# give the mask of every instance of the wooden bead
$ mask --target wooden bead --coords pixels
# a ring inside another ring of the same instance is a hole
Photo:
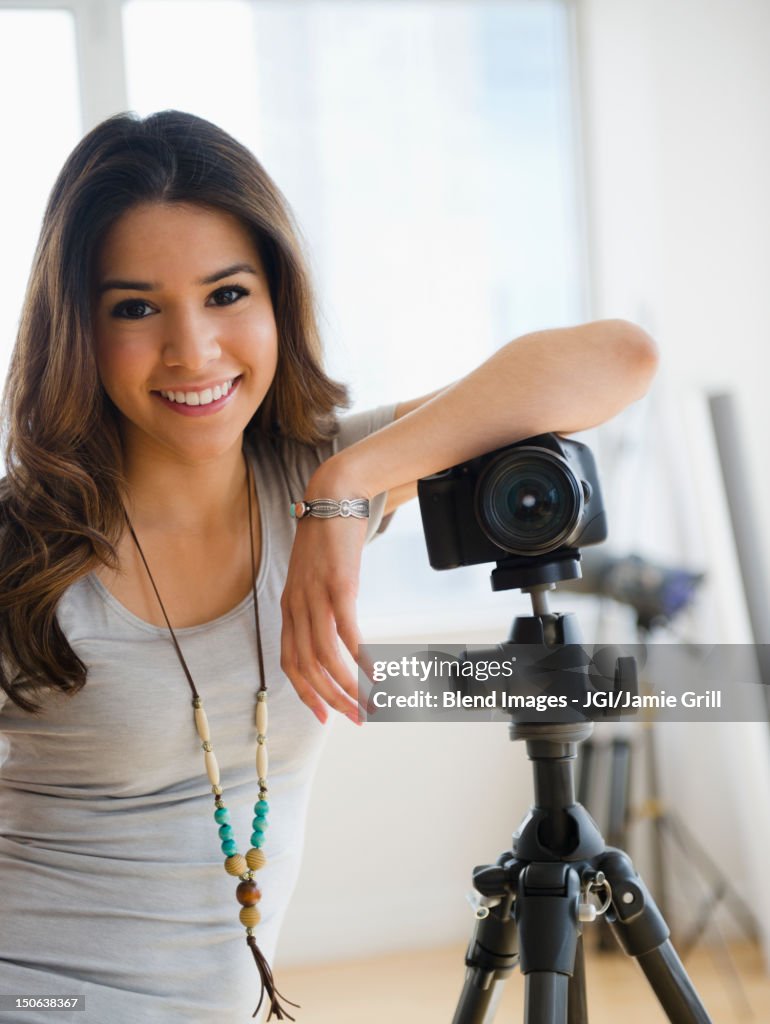
[[[258,701],[256,707],[256,729],[258,734],[267,735],[268,719],[268,713],[266,701]]]
[[[204,753],[205,765],[209,780],[213,786],[218,786],[220,781],[220,775],[218,763],[215,754],[211,751],[205,751]]]
[[[248,928],[253,928],[261,921],[261,915],[257,907],[244,907],[240,910],[239,917],[241,923]]]
[[[227,858],[224,863],[225,869],[227,873],[233,876],[239,876],[245,874],[248,869],[247,858],[242,854],[236,854]]]
[[[208,722],[206,714],[203,708],[194,708],[195,725],[199,736],[202,741],[210,741],[210,734]]]
[[[268,769],[268,754],[266,744],[260,744],[257,746],[256,759],[256,767],[258,779],[267,779]]]
[[[247,852],[245,858],[249,868],[252,870],[257,870],[265,866],[267,862],[266,856],[262,850],[252,847]]]
[[[255,906],[261,898],[261,891],[255,882],[250,881],[242,881],[238,886],[236,890],[236,899],[245,907]]]

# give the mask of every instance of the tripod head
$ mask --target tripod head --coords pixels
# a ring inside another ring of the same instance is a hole
[[[513,589],[520,589],[524,592],[542,592],[546,589],[553,589],[557,583],[573,580],[578,580],[582,577],[580,551],[576,548],[567,548],[545,555],[532,557],[520,556],[504,558],[497,561],[491,575],[491,586],[494,591]]]
[[[637,668],[635,658],[619,656],[615,647],[604,647],[590,651],[585,647],[576,615],[550,611],[547,592],[555,590],[557,581],[580,578],[580,553],[578,548],[534,558],[513,557],[500,560],[490,575],[493,590],[519,589],[530,596],[533,615],[519,615],[513,621],[507,640],[493,647],[461,651],[459,661],[477,663],[510,659],[516,662],[516,676],[509,681],[507,713],[511,716],[511,737],[517,739],[553,739],[557,742],[577,742],[591,734],[593,721],[635,712],[633,697],[638,695]],[[531,695],[536,692],[541,695],[536,707],[547,701],[548,713],[533,713]],[[527,704],[520,703],[522,693],[531,694]]]

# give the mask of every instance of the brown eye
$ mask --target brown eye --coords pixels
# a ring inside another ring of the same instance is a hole
[[[241,298],[249,294],[247,289],[237,284],[217,289],[212,295],[210,301],[213,305],[222,306],[231,305],[236,302]]]
[[[152,309],[146,301],[134,299],[122,301],[114,307],[111,315],[118,318],[133,319],[139,319],[143,318],[151,313]]]

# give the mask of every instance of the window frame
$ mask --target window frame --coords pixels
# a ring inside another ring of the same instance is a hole
[[[122,23],[122,0],[11,0],[0,0],[0,9],[23,10],[67,10],[74,16],[81,124],[84,134],[101,121],[128,106]]]

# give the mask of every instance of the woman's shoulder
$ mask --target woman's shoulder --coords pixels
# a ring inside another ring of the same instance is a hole
[[[349,414],[338,419],[338,430],[331,442],[332,448],[330,454],[348,447],[367,436],[383,428],[393,421],[397,403],[388,403],[369,409]]]
[[[395,415],[396,403],[391,403],[337,417],[333,432],[328,439],[315,444],[305,443],[282,434],[267,434],[260,431],[250,436],[249,443],[259,477],[266,483],[266,476],[274,479],[282,493],[288,492],[295,497],[303,493],[305,485],[319,465],[336,453],[345,449],[392,422]]]
[[[323,461],[336,452],[348,447],[372,433],[388,425],[394,419],[397,403],[393,402],[371,408],[337,416],[327,439],[314,444],[300,441],[281,433],[269,434],[259,431],[251,435],[250,442],[255,454],[271,451],[278,456],[296,461],[309,460],[316,463]]]

